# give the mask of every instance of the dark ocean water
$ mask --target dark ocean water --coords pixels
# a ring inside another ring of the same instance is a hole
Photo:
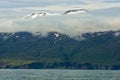
[[[65,70],[49,69],[35,69],[37,70],[33,69],[1,69],[0,72],[0,80],[120,80],[120,71],[118,70],[114,71],[116,70]]]

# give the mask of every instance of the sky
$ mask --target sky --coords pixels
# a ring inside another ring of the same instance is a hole
[[[0,32],[14,32],[23,31],[38,32],[45,33],[51,31],[55,31],[63,33],[74,36],[75,35],[82,33],[91,32],[108,31],[111,30],[120,30],[120,0],[0,0]],[[52,16],[38,17],[34,19],[31,19],[25,17],[29,14],[31,14],[34,12],[56,12],[61,14],[68,10],[72,10],[73,9],[85,9],[89,12],[79,14],[71,15],[64,15]]]

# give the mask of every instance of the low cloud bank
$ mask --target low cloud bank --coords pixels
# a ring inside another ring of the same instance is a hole
[[[48,17],[44,17],[33,19],[29,19],[25,20],[21,19],[1,19],[0,22],[1,23],[0,28],[0,32],[10,32],[25,31],[36,32],[40,32],[44,34],[48,33],[46,32],[54,31],[64,33],[69,35],[74,36],[78,34],[89,32],[97,32],[101,31],[116,30],[120,30],[120,22],[119,24],[120,18],[118,17],[108,17],[110,18],[102,17],[94,17],[90,15],[81,15],[77,16],[79,15],[75,15],[73,16],[70,15],[66,16],[60,16]]]

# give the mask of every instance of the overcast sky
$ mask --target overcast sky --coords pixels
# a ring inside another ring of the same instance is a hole
[[[6,32],[25,31],[30,31],[34,32],[38,31],[41,32],[56,31],[66,33],[70,35],[77,35],[78,33],[93,32],[99,31],[114,30],[120,30],[120,0],[0,0],[0,32]],[[61,13],[61,14],[70,9],[82,9],[80,8],[86,9],[89,11],[86,13],[74,15],[58,16],[39,17],[35,19],[24,19],[27,15],[32,13],[35,12],[54,12]]]

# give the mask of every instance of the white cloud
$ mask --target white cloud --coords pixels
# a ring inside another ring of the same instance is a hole
[[[27,20],[15,19],[14,20],[6,19],[0,20],[1,25],[0,26],[0,32],[8,32],[21,31],[25,31],[38,32],[38,31],[43,33],[45,34],[46,32],[53,31],[57,31],[63,33],[65,33],[72,36],[77,35],[78,33],[95,32],[101,31],[116,30],[120,30],[120,22],[119,24],[120,19],[116,17],[102,18],[97,17],[93,17],[90,15],[87,16],[87,15],[83,17],[77,16],[73,15],[75,16],[67,16],[51,17],[43,17],[31,20]]]
[[[101,10],[110,8],[119,7],[120,7],[120,3],[109,3],[105,1],[107,0],[59,0],[61,1],[55,0],[33,0],[21,0],[19,4],[18,1],[14,0],[6,0],[8,1],[3,0],[1,2],[0,0],[0,4],[4,5],[7,4],[19,5],[21,6],[17,7],[14,6],[10,8],[8,7],[0,7],[0,32],[21,31],[30,31],[37,32],[35,31],[45,32],[43,33],[50,31],[57,31],[71,35],[76,35],[79,33],[92,32],[101,31],[112,30],[116,30],[120,29],[120,22],[119,24],[120,19],[120,15],[115,16],[114,13],[109,16],[104,16],[104,14],[100,15],[101,14],[93,14],[90,12],[95,11],[101,9]],[[80,8],[89,9],[87,10],[91,13],[76,15],[63,16],[45,17],[41,17],[36,19],[30,20],[23,20],[22,18],[28,14],[28,13],[44,11],[53,12],[64,13],[64,11],[71,9],[78,9]],[[22,4],[23,1],[25,5],[26,4],[30,4],[26,6]],[[77,3],[81,3],[82,2],[86,4],[79,4]],[[38,6],[38,3],[42,3],[40,4]],[[46,5],[41,5],[43,3]],[[9,2],[11,3],[8,3]]]

